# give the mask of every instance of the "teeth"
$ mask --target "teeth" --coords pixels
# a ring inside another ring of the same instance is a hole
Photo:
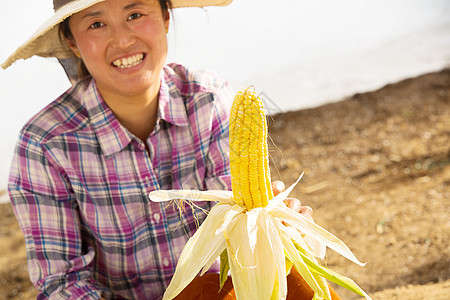
[[[144,58],[144,54],[139,54],[137,55],[136,55],[126,58],[119,59],[112,62],[113,65],[119,68],[127,68],[135,66],[142,62],[143,58]]]

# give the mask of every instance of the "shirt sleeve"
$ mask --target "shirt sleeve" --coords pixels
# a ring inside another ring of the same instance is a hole
[[[210,190],[231,190],[231,178],[229,166],[229,144],[228,140],[229,134],[229,116],[232,100],[232,90],[227,82],[224,82],[216,91],[214,95],[211,137],[208,154],[206,160],[206,179],[205,177],[206,188]]]
[[[89,268],[94,259],[95,253],[93,248],[82,243],[80,220],[77,203],[68,181],[63,171],[58,168],[53,157],[48,150],[31,136],[25,132],[21,134],[15,151],[11,169],[8,188],[12,204],[24,236],[26,245],[29,272],[31,280],[39,292],[38,299],[100,299],[101,294],[92,277]]]

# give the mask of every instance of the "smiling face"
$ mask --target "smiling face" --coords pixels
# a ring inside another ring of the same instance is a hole
[[[136,96],[149,93],[153,95],[159,91],[160,81],[160,72],[165,62],[167,54],[167,46],[166,31],[169,25],[169,13],[162,11],[158,0],[106,0],[71,16],[69,26],[74,40],[67,40],[70,47],[75,53],[79,53],[89,72],[93,76],[102,95],[131,96]]]

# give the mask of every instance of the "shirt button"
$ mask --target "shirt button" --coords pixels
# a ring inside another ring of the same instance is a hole
[[[167,267],[168,265],[169,267],[169,263],[170,263],[168,259],[168,258],[165,257],[163,260],[163,265]]]
[[[161,217],[159,213],[155,213],[153,216],[155,221],[158,223]]]

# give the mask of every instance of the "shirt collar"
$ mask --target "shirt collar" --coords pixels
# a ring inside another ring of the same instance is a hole
[[[170,69],[165,67],[161,74],[161,83],[159,95],[159,117],[163,120],[177,126],[189,126],[189,121],[184,101],[177,86],[171,78]]]
[[[98,139],[103,152],[107,157],[111,156],[119,152],[136,138],[119,122],[101,96],[99,92],[94,79],[92,78],[83,100],[88,110],[92,126]],[[159,94],[159,118],[176,126],[188,126],[189,122],[185,105],[178,88],[171,78],[169,69],[165,68],[161,74],[161,82]],[[145,150],[145,145],[140,141],[136,141],[140,150]]]
[[[91,124],[104,154],[108,157],[120,151],[128,145],[134,138],[132,134],[118,121],[111,110],[102,98],[99,92],[94,79],[92,79],[86,92],[84,95],[83,99],[89,114]],[[140,148],[145,149],[144,143],[138,143]]]

